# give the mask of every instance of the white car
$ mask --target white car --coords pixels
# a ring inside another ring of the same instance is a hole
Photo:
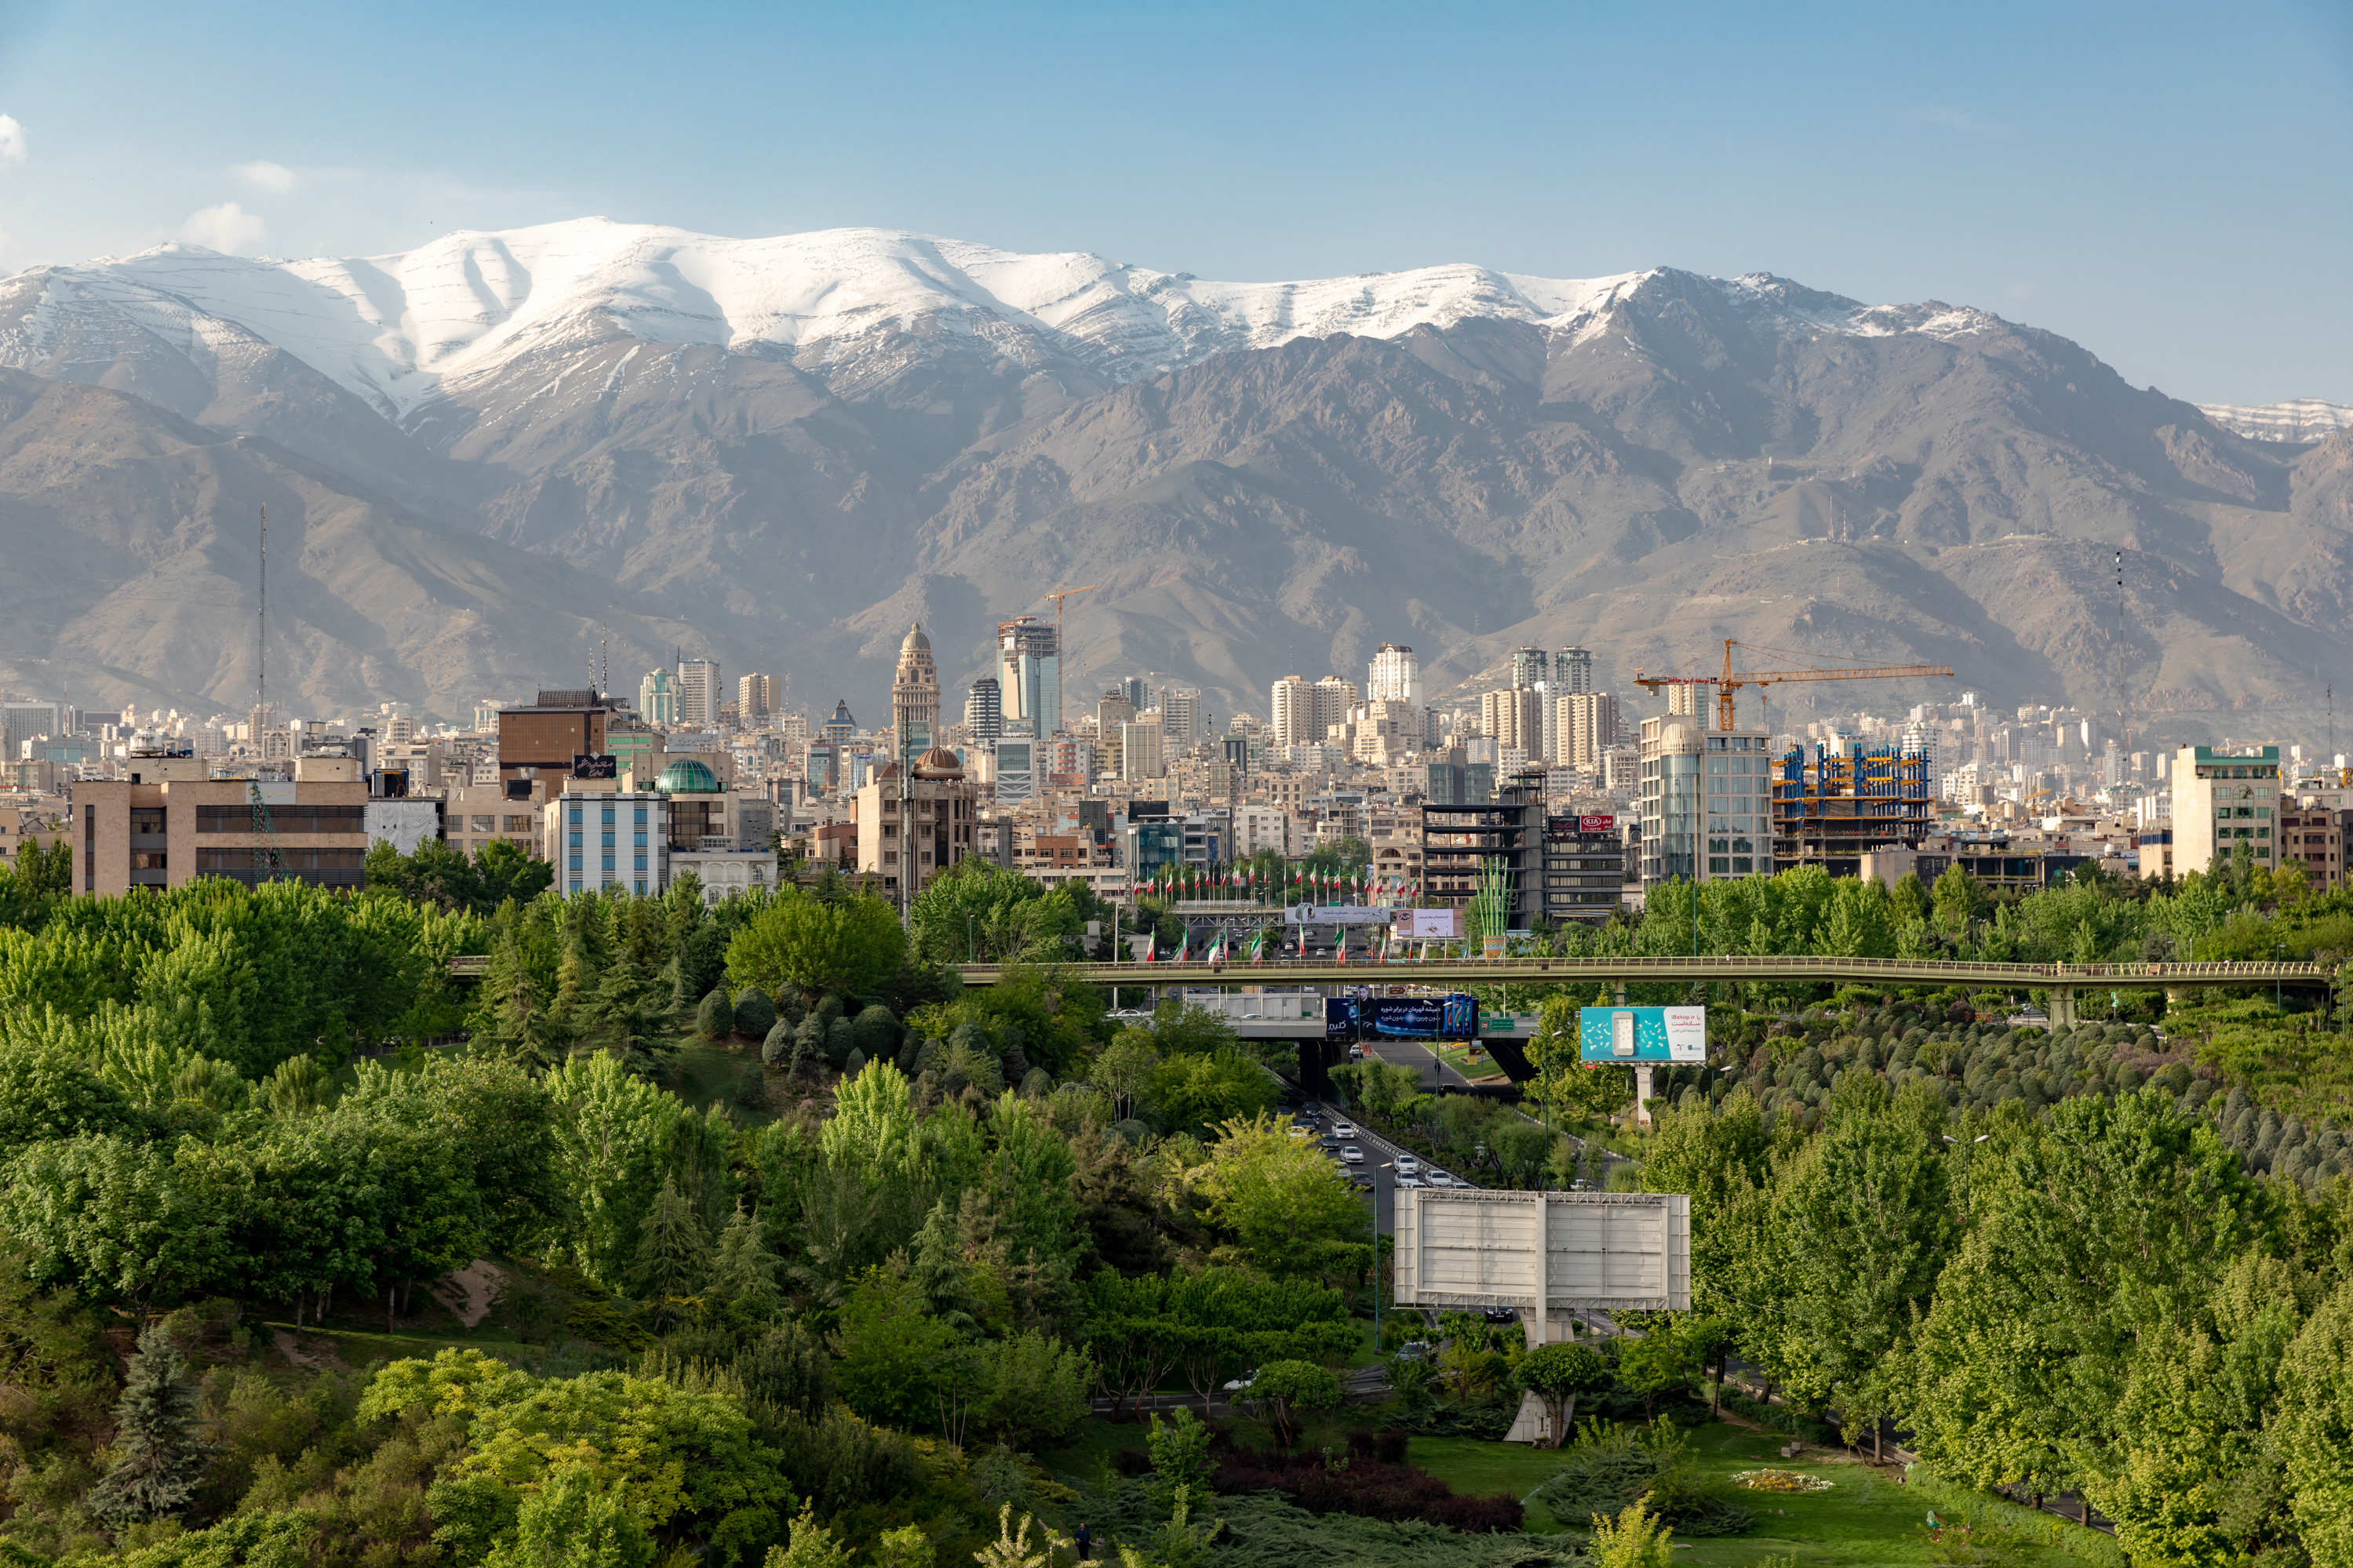
[[[1412,1189],[1422,1189],[1430,1185],[1419,1177],[1410,1174],[1400,1176],[1396,1184],[1398,1188]]]
[[[1340,1157],[1344,1163],[1351,1164],[1361,1164],[1365,1158],[1362,1149],[1353,1145],[1342,1147]]]
[[[1446,1173],[1434,1171],[1427,1177],[1427,1184],[1433,1188],[1451,1188],[1463,1185],[1458,1179]]]
[[[1419,1169],[1419,1164],[1417,1157],[1409,1153],[1399,1153],[1395,1162],[1396,1168],[1401,1176],[1416,1174]]]
[[[1345,1140],[1356,1136],[1356,1130],[1351,1124],[1343,1121],[1335,1123],[1332,1130],[1333,1135]]]
[[[1310,1136],[1310,1131],[1306,1126],[1294,1123],[1286,1130],[1289,1136],[1295,1139],[1305,1140]]]

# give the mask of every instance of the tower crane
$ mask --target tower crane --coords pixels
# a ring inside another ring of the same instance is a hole
[[[1100,585],[1090,584],[1077,587],[1065,587],[1045,594],[1042,597],[1053,600],[1056,607],[1056,656],[1059,660],[1065,656],[1063,638],[1063,602],[1067,597],[1089,591],[1095,591]],[[1056,683],[1057,710],[1056,731],[1060,731],[1062,725],[1061,695],[1061,683],[1058,676]]]
[[[1761,689],[1776,683],[1873,679],[1951,678],[1956,671],[1948,665],[1910,665],[1822,669],[1754,670],[1736,672],[1733,669],[1733,649],[1739,645],[1733,639],[1725,639],[1722,674],[1708,676],[1650,676],[1637,670],[1634,683],[1643,687],[1712,686],[1718,688],[1719,729],[1729,731],[1736,727],[1736,692],[1740,686],[1756,686]]]

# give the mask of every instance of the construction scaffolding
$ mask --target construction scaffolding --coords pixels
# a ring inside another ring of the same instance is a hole
[[[1822,865],[1835,876],[1858,876],[1863,852],[1886,847],[1915,848],[1936,824],[1936,782],[1928,758],[1891,748],[1867,751],[1858,742],[1842,755],[1818,744],[1810,764],[1802,747],[1791,748],[1777,763],[1771,799],[1776,867]]]

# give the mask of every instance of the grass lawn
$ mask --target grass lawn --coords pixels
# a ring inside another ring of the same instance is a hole
[[[1503,1069],[1484,1048],[1462,1043],[1440,1043],[1432,1047],[1439,1058],[1465,1078],[1473,1081],[1487,1078],[1502,1079],[1506,1077]]]

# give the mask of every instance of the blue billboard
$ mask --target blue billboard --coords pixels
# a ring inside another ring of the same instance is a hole
[[[1428,1040],[1468,1040],[1477,1037],[1478,1005],[1474,996],[1459,992],[1440,996],[1401,997],[1326,997],[1326,1037],[1358,1037],[1359,1034],[1377,1037]]]
[[[1580,1060],[1588,1063],[1628,1062],[1704,1062],[1706,1054],[1704,1007],[1588,1006],[1579,1010]]]

